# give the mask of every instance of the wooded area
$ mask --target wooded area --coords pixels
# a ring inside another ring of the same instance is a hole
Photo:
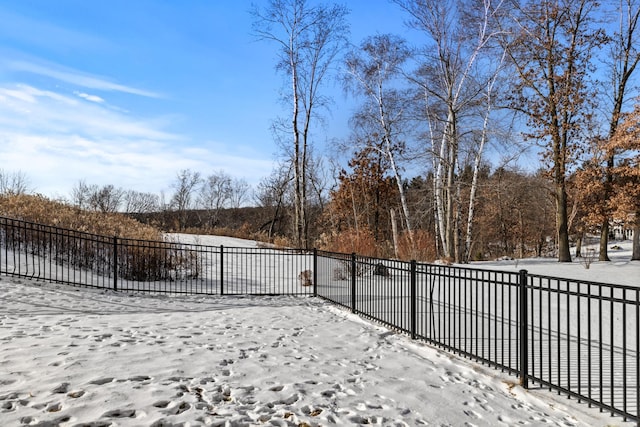
[[[297,0],[273,0],[253,13],[260,38],[277,43],[282,58],[300,58],[311,45],[320,56],[324,45],[311,42],[321,32],[334,43],[330,52],[345,88],[361,104],[351,119],[351,134],[337,148],[337,157],[350,157],[346,167],[334,167],[335,184],[329,188],[328,204],[300,192],[298,177],[302,175],[308,183],[321,181],[320,160],[311,158],[309,120],[320,121],[321,117],[307,114],[301,134],[295,117],[310,89],[295,82],[304,72],[314,76],[314,64],[301,61],[276,69],[293,82],[290,98],[294,114],[293,126],[287,128],[296,154],[303,135],[305,156],[284,157],[279,182],[286,184],[293,169],[293,224],[299,224],[308,209],[321,205],[317,234],[308,234],[312,228],[295,226],[294,242],[310,246],[318,235],[331,246],[343,247],[347,243],[389,253],[423,257],[428,247],[430,256],[462,262],[493,256],[497,246],[506,257],[551,252],[562,262],[569,262],[571,240],[579,244],[587,233],[600,234],[600,260],[607,260],[609,224],[616,219],[636,229],[633,259],[640,259],[637,199],[638,140],[632,137],[638,114],[629,110],[629,101],[636,99],[634,72],[640,57],[637,47],[638,2],[631,0],[599,2],[593,0],[489,1],[393,0],[406,14],[407,25],[422,35],[423,45],[412,45],[392,34],[377,34],[346,48],[340,64],[336,50],[345,36],[343,9],[338,16],[332,6]],[[517,154],[533,146],[542,158],[539,171],[518,172]],[[407,179],[407,172],[419,168],[425,174]],[[319,18],[330,16],[331,25]],[[288,192],[279,190],[281,200]],[[492,146],[491,157],[484,151]]]

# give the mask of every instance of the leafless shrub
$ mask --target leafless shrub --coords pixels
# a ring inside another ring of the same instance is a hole
[[[336,281],[340,281],[347,280],[348,278],[348,273],[347,269],[348,269],[346,265],[342,265],[333,268],[333,280]]]
[[[584,252],[584,253],[579,259],[581,263],[585,268],[586,269],[590,269],[590,267],[594,260],[596,259],[597,255],[596,250],[592,248],[587,248]]]

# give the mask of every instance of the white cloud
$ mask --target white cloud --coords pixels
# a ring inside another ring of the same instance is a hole
[[[10,71],[31,73],[51,78],[74,85],[97,90],[121,92],[145,97],[156,98],[160,98],[163,96],[154,92],[115,83],[106,78],[85,73],[45,61],[31,61],[11,59],[4,61],[4,68]]]
[[[28,85],[18,84],[13,87],[0,87],[0,95],[6,100],[10,100],[32,104],[36,104],[38,98],[49,98],[56,101],[74,105],[77,101],[65,97],[54,92],[38,89]]]
[[[102,103],[104,103],[104,99],[96,95],[92,95],[85,93],[78,92],[74,92],[78,97],[82,98],[91,102]]]
[[[28,176],[36,191],[51,196],[68,195],[80,178],[99,185],[109,184],[139,191],[158,193],[163,189],[170,193],[170,186],[179,170],[188,169],[206,174],[221,168],[234,177],[244,178],[251,183],[257,183],[260,178],[271,173],[272,162],[250,154],[229,152],[229,147],[222,144],[211,144],[207,147],[197,147],[186,137],[166,130],[173,123],[167,117],[140,118],[117,110],[101,102],[84,102],[77,97],[87,98],[78,93],[68,95],[39,89],[33,86],[0,84],[0,157],[6,170],[21,170]]]

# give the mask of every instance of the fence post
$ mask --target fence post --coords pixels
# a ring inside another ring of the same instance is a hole
[[[416,337],[417,314],[416,309],[417,305],[416,284],[416,265],[417,265],[415,260],[411,260],[410,269],[410,276],[411,310],[411,339],[415,339]]]
[[[318,276],[317,271],[317,250],[315,247],[313,250],[313,293],[314,297],[317,297],[317,280]]]
[[[113,285],[114,291],[117,291],[118,283],[117,284],[118,266],[118,247],[117,236],[114,236],[113,239],[113,274],[114,278]]]
[[[352,252],[351,259],[351,309],[352,313],[356,313],[356,254]]]
[[[220,294],[224,296],[224,246],[220,244]]]
[[[528,387],[528,308],[528,299],[527,290],[528,274],[527,270],[520,270],[519,274],[520,310],[520,385],[527,390]]]

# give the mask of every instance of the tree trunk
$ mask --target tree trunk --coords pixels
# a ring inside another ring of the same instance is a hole
[[[447,124],[448,132],[447,142],[448,146],[447,171],[447,178],[445,192],[445,229],[444,233],[446,237],[446,245],[445,256],[453,258],[456,254],[455,229],[456,226],[455,221],[455,181],[456,177],[455,173],[455,169],[457,162],[457,146],[455,124],[456,117],[454,112],[450,110],[449,115],[450,122]]]
[[[443,253],[442,252],[443,257],[449,257],[444,214],[444,196],[443,169],[445,149],[446,146],[444,137],[440,149],[440,156],[437,162],[438,163],[434,177],[434,197],[435,207],[434,211],[435,217],[436,227],[438,231],[437,234],[440,238],[440,243]]]
[[[445,211],[446,219],[445,231],[446,241],[446,256],[453,258],[455,255],[455,246],[454,235],[455,231],[454,226],[454,187],[454,181],[455,175],[453,171],[453,167],[449,166],[449,171],[447,179],[446,192],[446,213]]]
[[[409,213],[408,205],[399,170],[396,164],[393,152],[392,137],[389,125],[387,122],[385,109],[383,103],[382,86],[378,85],[378,97],[377,97],[380,125],[384,132],[385,153],[388,159],[396,181],[399,193],[402,211],[412,250],[415,249],[414,243],[413,230]]]
[[[302,203],[301,194],[301,181],[300,134],[298,125],[299,111],[299,104],[298,87],[296,63],[291,56],[291,63],[292,75],[291,79],[293,99],[292,126],[293,138],[293,161],[294,183],[294,222],[293,226],[294,242],[296,247],[301,247],[302,241],[302,236],[301,207]]]
[[[576,243],[576,249],[575,256],[576,258],[580,258],[582,256],[581,253],[583,239],[583,235],[584,234],[580,233],[577,238]]]
[[[632,256],[631,260],[640,261],[640,211],[636,213],[636,218],[634,227],[633,232]]]
[[[474,159],[473,174],[470,192],[466,232],[466,238],[463,259],[464,262],[469,262],[471,255],[471,247],[473,239],[473,225],[475,210],[475,205],[479,176],[479,171],[484,147],[487,137],[487,133],[490,111],[491,113],[491,91],[493,86],[491,82],[488,89],[487,104],[487,110],[484,119],[481,140]]]
[[[608,248],[609,226],[609,222],[606,218],[602,224],[601,229],[599,247],[599,261],[610,261],[608,254]]]
[[[610,261],[608,254],[609,229],[610,211],[607,209],[601,225],[600,239],[599,244],[599,261]],[[611,196],[613,183],[613,175],[612,171],[614,167],[614,156],[610,155],[607,160],[605,171],[605,190],[602,202],[603,204],[607,204]],[[621,107],[622,98],[617,100],[610,128],[609,138],[613,137],[618,123],[618,119]],[[622,91],[621,93],[617,96],[622,96]]]
[[[396,217],[395,213],[395,209],[391,208],[390,211],[392,229],[392,233],[395,257],[398,258],[398,234]]]
[[[352,207],[354,220],[354,225],[356,233],[356,235],[359,235],[359,225],[356,206],[355,199],[353,192],[353,188],[354,187],[350,186],[350,190],[352,203]]]
[[[454,259],[456,263],[461,263],[463,259],[464,248],[464,244],[462,236],[462,229],[461,225],[462,215],[461,188],[461,181],[457,179],[456,187],[455,200],[455,210],[454,231],[455,235],[454,236],[455,254]]]
[[[470,197],[468,211],[465,244],[465,251],[463,261],[469,263],[471,256],[471,249],[473,238],[473,225],[475,209],[475,202],[478,184],[478,172],[480,160],[480,154],[476,155],[476,156],[470,193]]]
[[[556,196],[557,208],[556,217],[558,232],[558,262],[570,262],[572,261],[570,252],[567,213],[567,198],[566,189],[564,183],[556,183]]]
[[[307,209],[308,205],[307,200],[307,162],[308,164],[307,155],[307,134],[305,129],[301,167],[301,194],[300,219],[301,225],[300,238],[304,248],[309,249],[308,228]]]
[[[391,152],[389,152],[390,162],[395,178],[398,187],[403,214],[412,250],[415,249],[414,245],[414,241],[413,230],[409,214],[409,210],[405,192],[403,186],[399,172],[395,163],[394,158]]]

